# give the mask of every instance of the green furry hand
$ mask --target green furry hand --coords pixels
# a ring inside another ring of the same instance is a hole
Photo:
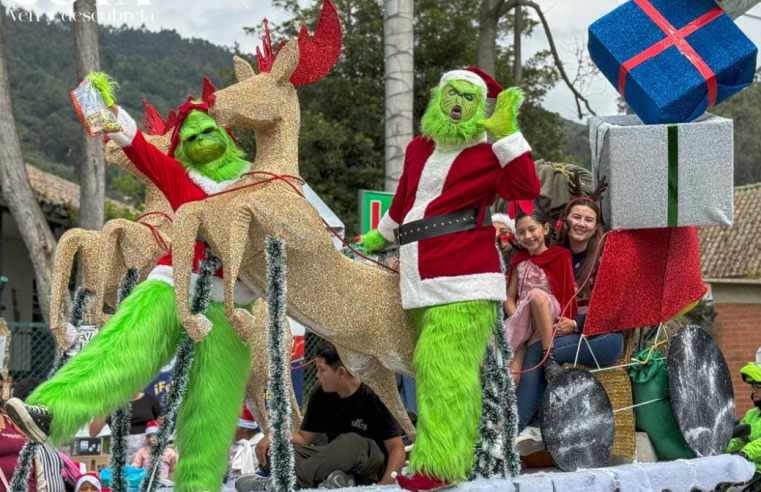
[[[364,253],[373,254],[383,250],[387,247],[388,241],[382,236],[378,230],[373,230],[359,237],[359,241],[357,244],[357,249]]]
[[[480,120],[478,123],[488,131],[497,140],[513,134],[520,131],[517,120],[520,108],[524,99],[524,93],[519,87],[512,87],[500,93],[497,99],[495,111],[491,117],[485,120]]]
[[[115,104],[115,90],[118,85],[112,77],[103,72],[91,72],[84,78],[90,81],[93,85],[101,94],[106,105],[110,107]]]

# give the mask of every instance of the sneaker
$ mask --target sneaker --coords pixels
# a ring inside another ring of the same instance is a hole
[[[274,479],[270,476],[266,476],[255,473],[240,476],[235,482],[235,488],[237,492],[246,492],[263,491],[268,492],[274,490]]]
[[[24,434],[33,441],[39,444],[43,444],[48,441],[52,419],[52,415],[46,407],[42,406],[31,406],[27,405],[21,400],[17,398],[12,398],[6,402],[5,407],[7,413],[9,417]]]
[[[542,438],[540,428],[528,426],[522,431],[516,439],[516,443],[520,456],[527,456],[540,451],[545,448]]]
[[[402,475],[397,475],[397,482],[402,489],[412,492],[431,492],[450,488],[456,486],[456,484],[449,483],[434,477],[430,477],[417,473],[410,478]]]
[[[554,354],[554,350],[551,350],[548,356],[543,365],[546,380],[549,383],[561,374],[563,373],[563,369],[557,362]]]
[[[346,473],[340,470],[336,470],[328,475],[324,482],[325,488],[330,489],[335,489],[355,487],[356,486],[356,482],[353,476]]]
[[[497,436],[494,445],[490,448],[490,453],[493,458],[500,460],[504,460],[503,449],[503,440],[501,434]]]

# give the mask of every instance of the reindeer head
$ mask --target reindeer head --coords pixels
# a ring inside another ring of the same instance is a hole
[[[234,56],[234,67],[238,83],[213,94],[213,104],[210,109],[210,115],[221,125],[250,127],[263,130],[280,121],[298,121],[299,107],[295,87],[310,84],[324,77],[335,64],[339,56],[342,42],[341,27],[337,12],[330,0],[326,0],[313,38],[309,34],[307,28],[303,25],[298,37],[280,45],[278,52],[273,54],[268,26],[265,19],[265,34],[263,40],[263,53],[257,48],[258,75],[248,62],[238,56]]]

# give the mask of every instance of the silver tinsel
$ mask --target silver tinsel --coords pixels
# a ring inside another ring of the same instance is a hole
[[[268,236],[266,245],[268,312],[269,316],[268,333],[269,366],[270,376],[268,389],[271,396],[272,419],[271,424],[273,430],[272,439],[272,464],[271,471],[275,488],[279,492],[293,492],[296,486],[295,475],[295,463],[293,445],[291,439],[291,412],[289,387],[290,383],[290,364],[284,354],[284,330],[289,328],[284,323],[287,297],[285,254],[285,246],[282,240]]]
[[[194,343],[183,331],[171,378],[172,384],[165,398],[164,409],[158,433],[151,451],[151,462],[141,483],[140,492],[154,492],[158,483],[157,476],[163,456],[169,443],[170,438],[173,433],[178,410],[187,388],[190,372],[194,358]],[[221,260],[217,257],[207,247],[205,260],[199,265],[199,277],[195,287],[191,308],[192,314],[203,314],[210,304],[211,280],[214,273],[221,265]]]
[[[9,492],[27,492],[30,475],[39,444],[29,440],[21,449],[12,478],[9,485]]]
[[[596,181],[606,175],[609,187],[602,200],[603,216],[612,229],[664,228],[668,226],[669,166],[668,125],[643,125],[636,115],[590,117],[589,126],[593,173]],[[677,226],[732,225],[734,214],[733,187],[733,121],[706,113],[693,122],[678,124],[678,185],[676,189],[678,205]]]

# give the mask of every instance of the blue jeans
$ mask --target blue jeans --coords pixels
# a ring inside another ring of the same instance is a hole
[[[542,367],[535,370],[521,375],[517,391],[517,403],[519,418],[519,432],[533,421],[537,416],[547,384],[544,375],[544,371]],[[598,363],[602,365],[607,365],[615,362],[621,357],[623,350],[623,333],[617,332],[590,337],[588,339]],[[554,348],[556,360],[559,364],[574,363],[580,337],[578,333],[554,338]],[[528,347],[524,357],[522,369],[526,370],[536,366],[541,362],[543,350],[541,343],[538,342]],[[581,349],[579,353],[578,362],[583,365],[594,366],[595,362],[586,343],[582,341]]]

